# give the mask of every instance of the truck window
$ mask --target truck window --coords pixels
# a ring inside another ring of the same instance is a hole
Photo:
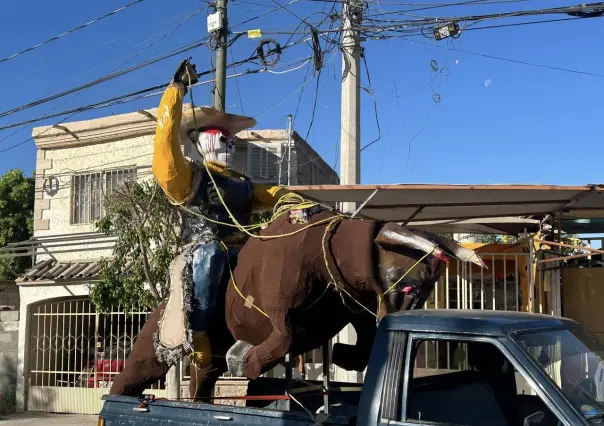
[[[523,426],[526,417],[542,411],[545,419],[539,424],[545,426],[558,426],[558,419],[553,415],[545,404],[497,347],[491,343],[434,339],[434,340],[414,340],[407,393],[406,422],[413,424],[449,424],[468,426]]]

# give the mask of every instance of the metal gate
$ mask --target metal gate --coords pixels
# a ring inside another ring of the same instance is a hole
[[[127,312],[117,309],[105,314],[97,313],[88,298],[75,298],[67,300],[56,301],[35,305],[31,310],[28,317],[30,336],[26,374],[27,392],[27,410],[64,413],[97,414],[102,407],[101,396],[108,393],[113,379],[123,368],[135,339],[147,318],[149,312]],[[165,383],[159,382],[147,391],[159,396],[165,396]]]

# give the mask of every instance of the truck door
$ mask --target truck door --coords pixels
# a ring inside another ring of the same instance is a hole
[[[389,362],[386,372],[380,419],[382,424],[403,425],[510,426],[574,426],[563,414],[551,398],[536,391],[522,372],[521,367],[517,368],[504,347],[495,338],[435,335],[417,333],[407,335],[404,363],[396,380],[396,371],[387,371],[394,362]],[[393,395],[399,400],[393,404]],[[398,387],[395,392],[392,386]]]

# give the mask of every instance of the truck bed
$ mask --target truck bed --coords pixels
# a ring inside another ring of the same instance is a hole
[[[335,392],[330,397],[330,416],[325,420],[325,414],[315,414],[323,405],[323,395],[296,394],[296,398],[310,411],[317,421],[313,420],[308,413],[292,400],[291,411],[285,411],[285,401],[247,401],[246,407],[210,404],[201,402],[158,400],[150,404],[146,412],[134,411],[139,404],[138,398],[107,395],[103,397],[104,405],[99,417],[104,420],[104,426],[151,426],[168,425],[172,426],[217,425],[262,425],[297,426],[321,424],[350,426],[356,424],[356,408],[361,392]],[[263,378],[249,383],[247,395],[283,395],[285,391],[285,381],[280,379],[269,379]],[[306,385],[294,381],[293,390]],[[348,383],[332,383],[332,386],[352,386]],[[320,385],[320,381],[310,383]]]

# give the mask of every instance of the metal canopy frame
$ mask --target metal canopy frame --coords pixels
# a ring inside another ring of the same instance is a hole
[[[356,213],[369,219],[400,222],[408,225],[414,221],[456,220],[518,216],[517,217],[545,217],[544,222],[556,217],[559,212],[566,218],[604,218],[604,185],[571,186],[541,185],[470,185],[395,184],[391,185],[328,185],[292,186],[287,188],[306,198],[325,205],[336,206],[340,203],[348,202],[363,203]]]

